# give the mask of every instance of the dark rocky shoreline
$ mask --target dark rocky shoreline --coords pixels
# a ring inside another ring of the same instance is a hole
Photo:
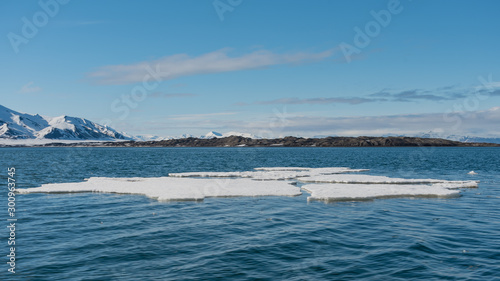
[[[38,147],[139,147],[427,147],[431,146],[438,147],[498,147],[500,144],[486,143],[467,143],[443,139],[433,138],[401,137],[337,137],[315,138],[288,137],[272,139],[254,139],[237,136],[230,136],[230,137],[207,139],[191,138],[175,139],[159,141],[135,141],[113,142],[97,142],[75,143],[54,143],[42,145],[38,145]]]

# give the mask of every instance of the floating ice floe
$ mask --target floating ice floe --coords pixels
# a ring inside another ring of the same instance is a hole
[[[457,190],[449,189],[443,186],[437,185],[397,184],[399,185],[387,184],[308,184],[301,187],[312,195],[308,197],[308,201],[315,200],[327,201],[335,201],[367,200],[379,198],[412,197],[427,197],[446,198],[459,196],[459,191]]]
[[[392,178],[384,176],[362,175],[356,175],[336,174],[334,175],[318,175],[306,177],[301,177],[297,178],[298,181],[306,183],[336,183],[359,184],[448,184],[449,186],[468,187],[472,188],[477,187],[478,183],[477,181],[452,181],[433,179],[414,179]]]
[[[118,194],[139,194],[162,201],[175,200],[202,200],[208,197],[236,197],[247,196],[251,197],[260,196],[297,196],[302,194],[299,188],[283,181],[257,181],[249,179],[197,179],[165,177],[153,178],[102,178],[94,177],[83,182],[73,183],[63,183],[45,184],[38,188],[16,189],[20,193],[64,193],[87,192],[120,193]]]
[[[477,173],[473,171],[468,172],[469,175],[476,175]]]
[[[128,194],[139,194],[160,200],[202,200],[208,197],[264,196],[296,196],[301,194],[300,188],[292,184],[299,182],[306,183],[301,188],[312,194],[307,200],[323,200],[327,201],[346,200],[362,200],[378,198],[409,197],[453,197],[459,195],[459,188],[473,188],[478,186],[478,181],[450,181],[434,179],[408,179],[348,173],[367,171],[366,169],[353,169],[345,167],[312,168],[296,167],[260,167],[252,171],[232,172],[205,172],[171,173],[169,177],[149,178],[91,178],[81,183],[68,183],[46,184],[36,188],[18,189],[18,193],[60,193],[83,192],[98,192]]]

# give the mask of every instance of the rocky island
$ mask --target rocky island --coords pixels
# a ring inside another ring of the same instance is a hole
[[[269,139],[259,139],[247,138],[239,136],[229,136],[229,137],[205,139],[189,137],[189,138],[174,139],[158,141],[128,141],[96,142],[74,143],[52,143],[38,146],[50,147],[61,146],[116,147],[401,147],[428,147],[432,146],[441,147],[491,147],[500,146],[500,144],[486,143],[468,143],[436,138],[400,137],[370,137],[366,136],[354,137],[334,137],[316,138],[288,137]]]

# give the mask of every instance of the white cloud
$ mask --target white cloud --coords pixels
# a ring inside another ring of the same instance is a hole
[[[423,102],[427,101],[434,102],[448,101],[452,100],[463,99],[470,95],[471,95],[472,89],[458,89],[454,86],[447,86],[431,90],[417,89],[394,91],[385,89],[371,94],[355,96],[319,97],[300,98],[292,97],[288,97],[270,100],[258,101],[251,103],[240,102],[235,104],[240,106],[257,105],[291,104],[306,104],[313,105],[336,104],[346,104],[355,105],[374,102]],[[490,91],[482,90],[492,96],[496,96],[500,95],[500,90]]]
[[[33,93],[38,92],[42,90],[42,88],[35,86],[33,86],[34,83],[35,82],[31,81],[21,87],[21,89],[17,92],[20,93]]]
[[[345,97],[332,98],[330,97],[320,97],[316,98],[309,98],[305,99],[293,98],[283,98],[267,101],[259,101],[254,103],[261,105],[276,104],[331,104],[336,103],[353,104],[358,104],[377,101],[376,99],[369,99],[361,97],[351,97],[353,98]],[[241,103],[239,104],[246,105]]]
[[[238,56],[229,56],[229,48],[226,48],[194,57],[184,54],[178,54],[165,57],[151,61],[145,61],[128,65],[112,65],[104,66],[95,71],[88,74],[89,78],[101,84],[125,84],[141,82],[151,76],[157,80],[168,80],[184,76],[245,70],[263,68],[278,65],[302,63],[322,60],[329,57],[333,54],[334,50],[329,50],[319,53],[309,53],[305,52],[286,54],[276,54],[270,51],[262,50]]]
[[[235,130],[258,134],[263,132],[274,135],[289,135],[310,137],[316,135],[365,136],[377,136],[389,134],[404,134],[408,135],[431,131],[440,133],[444,136],[456,134],[461,135],[488,136],[500,137],[498,130],[498,124],[500,124],[500,107],[496,107],[481,111],[469,111],[444,114],[446,113],[418,114],[348,117],[301,116],[289,114],[282,120],[276,121],[278,117],[268,116],[257,121],[229,121],[220,122],[219,125]]]
[[[192,97],[197,96],[196,94],[188,93],[170,93],[154,92],[149,95],[149,97],[160,98],[177,98],[188,97]]]
[[[220,132],[238,131],[271,138],[287,136],[294,136],[311,137],[321,135],[354,136],[378,136],[391,134],[400,135],[412,135],[431,131],[442,137],[453,135],[466,135],[484,137],[500,137],[498,126],[500,122],[500,107],[494,107],[487,110],[461,112],[446,114],[442,113],[422,114],[410,114],[357,117],[334,117],[316,116],[309,114],[299,114],[285,110],[267,114],[249,114],[241,112],[223,112],[196,114],[171,115],[167,118],[163,117],[151,120],[137,122],[141,124],[135,128],[132,124],[138,123],[128,121],[121,124],[115,124],[115,129],[126,130],[130,133],[137,132],[164,136],[186,134],[200,135],[212,130]]]
[[[220,112],[216,113],[196,114],[186,114],[176,115],[172,115],[168,118],[166,119],[175,120],[195,120],[206,119],[218,116],[224,116],[238,114],[235,112]]]

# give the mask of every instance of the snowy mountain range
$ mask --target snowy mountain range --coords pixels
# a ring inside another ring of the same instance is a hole
[[[134,140],[141,141],[157,141],[173,139],[177,139],[188,138],[190,137],[203,139],[222,138],[232,136],[239,136],[247,138],[257,139],[261,139],[261,137],[252,134],[246,133],[235,132],[221,133],[213,131],[210,131],[204,135],[198,136],[193,135],[189,134],[183,134],[179,136],[175,136],[163,137],[152,135],[140,135],[134,136]]]
[[[417,134],[416,135],[412,135],[412,137],[431,138],[439,138],[469,143],[471,142],[478,143],[499,143],[500,145],[500,138],[490,137],[483,137],[471,136],[465,135],[467,136],[455,135],[446,135],[435,133],[431,131],[430,132]]]
[[[230,132],[222,134],[217,132],[212,131],[200,137],[201,138],[205,139],[216,138],[222,138],[232,136],[239,136],[247,138],[257,139],[261,139],[261,137],[252,134],[246,133],[234,132]]]
[[[83,118],[66,116],[52,117],[48,117],[18,112],[0,105],[0,139],[39,139],[62,140],[131,140],[132,138],[109,127],[98,124]]]
[[[230,136],[239,136],[251,138],[260,138],[251,134],[235,132],[231,132],[222,134],[217,132],[212,131],[202,136],[197,136],[186,134],[174,137],[163,137],[151,135],[143,135],[131,136],[125,133],[117,131],[107,126],[104,126],[83,118],[73,117],[67,116],[51,117],[42,116],[37,114],[33,115],[25,113],[18,112],[0,105],[0,139],[7,140],[56,140],[81,141],[90,140],[103,141],[124,140],[147,141],[156,141],[194,137],[206,139],[215,138],[220,138]]]
[[[196,136],[188,134],[172,137],[163,137],[151,135],[143,135],[131,136],[125,133],[117,131],[109,127],[98,124],[83,118],[66,116],[52,117],[41,116],[37,114],[33,115],[15,111],[0,105],[0,140],[14,141],[18,140],[51,141],[115,141],[124,140],[147,141],[159,141],[163,140],[187,138],[191,137],[203,139],[222,138],[232,136],[238,136],[255,139],[261,139],[261,137],[249,133],[233,132],[222,133],[211,131],[204,135]],[[452,135],[446,135],[431,132],[412,135],[397,135],[402,136],[428,138],[439,138],[463,142],[475,142],[500,143],[500,138]],[[327,136],[314,136],[317,138]]]
[[[241,136],[247,138],[258,139],[262,139],[262,137],[247,133],[233,132],[224,133],[224,134],[213,131],[211,131],[204,135],[198,136],[186,134],[180,136],[174,137],[143,136],[135,136],[134,139],[140,141],[156,141],[174,139],[186,138],[191,137],[203,139],[222,138],[232,136]],[[431,132],[426,133],[422,133],[411,135],[398,135],[394,134],[384,135],[386,137],[390,136],[407,137],[433,138],[437,138],[450,140],[463,142],[492,143],[500,143],[500,138],[495,138],[479,137],[471,136],[449,135],[444,135]],[[336,135],[316,135],[311,138],[313,138],[339,137]]]

